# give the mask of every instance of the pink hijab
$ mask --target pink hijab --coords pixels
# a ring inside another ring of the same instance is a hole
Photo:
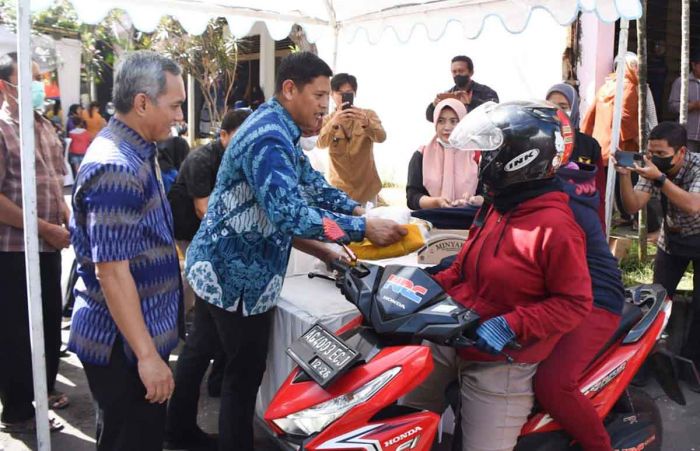
[[[478,172],[477,153],[473,151],[466,151],[451,147],[446,148],[437,141],[437,133],[427,146],[422,146],[419,150],[423,155],[422,167],[423,183],[431,197],[444,197],[451,201],[459,200],[466,195],[473,196],[476,192],[478,181]],[[443,109],[449,107],[455,112],[460,120],[467,114],[466,107],[458,100],[450,98],[442,101],[435,106],[433,121],[437,129],[438,119]]]

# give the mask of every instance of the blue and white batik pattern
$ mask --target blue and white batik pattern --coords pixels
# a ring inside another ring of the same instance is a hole
[[[365,220],[351,215],[358,204],[341,191],[329,185],[320,173],[312,169],[309,161],[297,145],[300,135],[300,129],[277,100],[272,99],[263,105],[245,121],[234,137],[223,157],[215,187],[209,199],[208,210],[188,250],[186,268],[188,281],[197,295],[214,305],[229,311],[241,311],[245,316],[264,313],[275,305],[284,280],[293,236],[324,240],[322,221],[324,217],[332,218],[356,241],[364,237]]]

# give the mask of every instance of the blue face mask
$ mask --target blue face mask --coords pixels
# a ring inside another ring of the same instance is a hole
[[[43,109],[44,107],[45,95],[44,86],[43,82],[39,81],[32,81],[32,105],[34,109]]]

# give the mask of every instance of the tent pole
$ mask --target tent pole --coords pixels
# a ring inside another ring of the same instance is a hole
[[[334,33],[333,52],[332,61],[332,70],[335,74],[337,67],[337,61],[339,34],[339,25],[337,22],[335,10],[333,4],[333,0],[326,0],[325,3],[326,8],[329,18],[329,24],[332,28]]]
[[[628,43],[629,21],[624,19],[620,19],[620,29],[618,47],[616,85],[616,90],[614,102],[614,110],[612,127],[611,146],[609,150],[609,155],[613,155],[618,148],[621,124],[625,68],[625,61],[624,56],[627,50]],[[614,165],[608,163],[607,174],[605,208],[606,236],[610,238],[610,232],[612,215],[614,198],[614,193],[616,173]]]
[[[638,105],[639,135],[640,151],[645,153],[647,146],[648,129],[647,106],[647,102],[654,102],[653,98],[648,99],[647,78],[647,24],[646,20],[647,8],[647,0],[641,0],[642,9],[643,11],[642,15],[637,21],[637,41],[639,62],[638,73],[639,82],[638,89]],[[638,257],[641,262],[646,261],[647,255],[647,215],[648,211],[646,205],[639,211],[638,234]]]
[[[689,65],[690,15],[690,0],[682,0],[682,13],[681,36],[682,40],[681,45],[681,68],[680,72],[681,76],[680,103],[680,111],[679,122],[685,126],[687,125],[688,111],[688,93],[689,83],[688,79],[689,75]]]
[[[35,414],[38,450],[47,451],[51,450],[48,416],[47,386],[45,360],[45,352],[38,240],[38,224],[37,215],[34,120],[31,99],[32,65],[30,43],[30,0],[17,0],[17,30],[19,98],[21,157],[21,174],[25,259],[32,358],[34,398],[36,407]]]
[[[194,147],[198,128],[198,124],[195,124],[195,80],[193,74],[187,74],[187,101],[188,143],[192,150]]]

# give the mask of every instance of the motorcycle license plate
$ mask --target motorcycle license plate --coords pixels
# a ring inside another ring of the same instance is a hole
[[[316,324],[307,331],[287,349],[287,353],[295,363],[318,384],[324,388],[331,384],[336,378],[352,366],[358,357],[359,353],[351,348],[321,324]]]

